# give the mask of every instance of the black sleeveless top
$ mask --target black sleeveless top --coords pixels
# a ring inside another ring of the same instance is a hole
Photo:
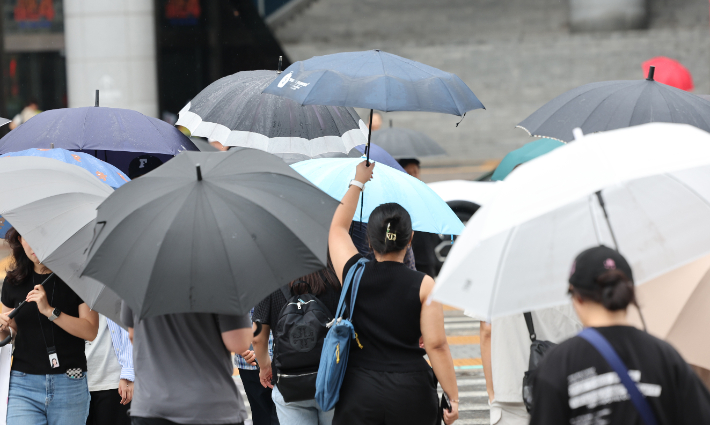
[[[408,372],[430,369],[424,357],[426,350],[419,348],[421,303],[419,293],[425,274],[408,268],[403,263],[370,261],[366,265],[360,283],[353,315],[353,324],[359,340],[363,347],[361,350],[355,340],[352,344],[348,366],[379,371],[396,372]],[[347,262],[343,271],[343,280],[349,270],[362,256],[358,253]]]

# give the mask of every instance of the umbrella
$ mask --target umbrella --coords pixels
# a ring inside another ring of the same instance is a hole
[[[503,159],[496,169],[491,177],[492,182],[502,180],[519,165],[564,145],[561,141],[546,138],[542,138],[528,143],[520,148],[508,153]]]
[[[20,156],[0,158],[0,212],[30,244],[40,261],[60,277],[93,309],[120,323],[120,299],[112,292],[96,282],[84,278],[79,279],[77,269],[83,262],[83,254],[92,237],[93,227],[88,225],[96,218],[96,208],[113,190],[96,176],[82,168],[49,158]]]
[[[90,155],[80,152],[72,152],[61,148],[51,149],[42,149],[32,148],[21,151],[8,153],[0,156],[0,158],[6,157],[27,156],[43,157],[55,159],[66,163],[75,165],[85,169],[102,181],[114,188],[120,187],[121,185],[129,180],[120,170],[113,166]]]
[[[647,326],[648,332],[671,343],[682,355],[687,362],[710,370],[710,340],[699,336],[707,333],[707,325],[710,321],[710,311],[707,307],[710,302],[710,256],[706,256],[645,283],[637,288],[636,295]],[[629,321],[639,327],[642,323],[638,314],[633,309],[629,315]]]
[[[273,153],[301,154],[310,157],[332,152],[347,153],[356,145],[365,143],[367,128],[353,108],[315,105],[303,106],[287,98],[261,93],[278,76],[280,72],[260,70],[256,71],[245,71],[221,78],[204,89],[181,110],[176,124],[184,126],[194,135],[219,141],[226,146],[250,147]]]
[[[244,314],[269,294],[291,280],[325,267],[328,229],[338,203],[300,176],[277,157],[258,150],[243,148],[222,152],[184,152],[159,168],[123,186],[106,199],[98,208],[95,238],[90,247],[83,275],[96,279],[115,291],[142,318],[166,314],[193,312],[225,314]]]
[[[533,136],[548,137],[566,141],[573,140],[572,129],[579,127],[585,134],[622,128],[653,122],[682,123],[691,125],[710,132],[710,102],[688,92],[654,81],[654,68],[651,66],[647,80],[619,81],[610,81],[587,84],[562,94],[541,107],[518,125]]]
[[[370,121],[372,121],[373,110],[392,111],[417,111],[436,112],[462,116],[468,111],[484,107],[467,85],[456,75],[404,58],[378,50],[340,53],[314,57],[305,61],[295,62],[284,71],[283,77],[278,78],[267,87],[263,92],[290,98],[302,105],[314,104],[319,105],[360,107],[370,109]]]
[[[566,303],[569,271],[575,256],[584,249],[602,244],[618,249],[628,260],[634,271],[636,283],[640,284],[710,253],[710,152],[710,134],[688,125],[655,123],[587,136],[522,165],[497,185],[496,195],[475,214],[454,246],[438,278],[433,298],[451,305],[468,309],[478,316],[490,318],[536,310]]]
[[[413,130],[405,128],[393,128],[389,128],[380,130],[373,132],[372,141],[380,146],[395,158],[403,158],[424,157],[446,155],[446,151],[432,139],[423,133]]]
[[[0,139],[0,154],[20,151],[30,148],[61,148],[69,150],[100,151],[116,151],[175,155],[183,150],[197,150],[189,139],[174,127],[162,121],[131,110],[105,107],[83,107],[50,110],[38,114]],[[104,158],[109,162],[110,158]]]
[[[388,166],[403,172],[406,172],[395,158],[394,158],[384,149],[372,142],[369,147],[369,157],[374,161]],[[362,157],[357,153],[362,153],[363,155],[367,155],[367,145],[363,144],[355,147],[355,148],[351,153],[351,158],[358,158]]]
[[[366,188],[363,192],[363,208],[359,205],[354,216],[356,220],[367,223],[370,215],[375,208],[383,203],[394,202],[398,203],[408,211],[412,219],[412,226],[415,231],[453,235],[458,235],[463,229],[463,223],[443,200],[423,182],[402,172],[379,163],[374,170],[373,179],[367,183]],[[290,166],[331,196],[339,200],[344,196],[355,173],[355,168],[363,159],[347,158],[343,159],[316,159],[295,163]]]
[[[651,66],[655,67],[654,79],[660,83],[668,85],[686,91],[692,91],[694,87],[692,76],[688,69],[684,67],[681,63],[671,58],[660,56],[646,61],[642,64],[642,68],[645,75],[647,75]]]

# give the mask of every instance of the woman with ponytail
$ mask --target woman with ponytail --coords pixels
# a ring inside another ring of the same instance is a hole
[[[583,325],[588,328],[594,328],[611,346],[628,370],[629,375],[648,403],[658,425],[710,424],[710,394],[700,380],[673,347],[667,343],[629,325],[627,321],[627,308],[636,303],[632,271],[626,259],[613,249],[603,246],[585,250],[575,259],[569,280],[569,290],[573,305]],[[596,348],[582,336],[576,336],[566,341],[547,353],[535,373],[533,383],[533,407],[531,425],[580,424],[641,425],[645,423],[615,371]]]
[[[451,402],[451,410],[444,410],[444,422],[451,425],[458,417],[458,392],[452,359],[445,335],[442,304],[428,300],[435,281],[423,273],[408,268],[402,263],[415,235],[409,213],[400,204],[388,203],[379,206],[371,213],[367,227],[368,242],[374,253],[374,261],[367,262],[362,276],[353,313],[353,322],[358,342],[353,344],[333,421],[337,425],[379,424],[430,425],[436,421],[438,412],[436,378]],[[352,242],[349,231],[361,192],[372,177],[374,163],[361,162],[356,169],[356,174],[334,215],[329,236],[329,249],[336,274],[341,283],[351,267],[362,257]],[[428,355],[431,367],[424,358],[424,354]],[[423,340],[424,349],[420,348],[420,336]]]

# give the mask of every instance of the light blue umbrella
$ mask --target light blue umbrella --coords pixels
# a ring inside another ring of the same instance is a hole
[[[76,165],[89,171],[93,175],[113,188],[117,188],[130,180],[122,171],[110,164],[98,159],[91,155],[80,152],[75,152],[60,148],[50,149],[41,149],[34,148],[21,151],[8,153],[0,156],[0,158],[6,157],[25,156],[35,156],[55,159],[70,164]]]
[[[414,230],[438,234],[459,235],[464,229],[464,225],[447,204],[431,189],[423,182],[407,174],[378,162],[375,167],[372,180],[365,185],[362,215],[362,222],[367,223],[372,212],[379,205],[391,202],[398,203],[410,213]],[[347,191],[350,181],[354,178],[356,166],[363,160],[355,158],[323,158],[298,162],[290,166],[322,190],[337,200],[341,200]],[[359,204],[354,216],[354,220],[360,220],[361,212]]]

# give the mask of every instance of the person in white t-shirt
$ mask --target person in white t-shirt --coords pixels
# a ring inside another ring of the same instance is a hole
[[[522,393],[522,382],[524,374],[528,369],[529,364],[531,340],[523,313],[494,319],[489,323],[481,321],[481,340],[480,344],[490,408],[490,425],[528,425],[530,418],[523,402]],[[582,326],[571,305],[566,305],[532,312],[535,332],[538,340],[559,343],[581,332]]]
[[[130,419],[128,412],[133,395],[133,383],[135,379],[133,364],[133,349],[127,332],[114,322],[100,314],[99,319],[99,330],[96,338],[92,343],[87,342],[85,352],[87,359],[87,378],[91,398],[87,425],[130,425]]]

